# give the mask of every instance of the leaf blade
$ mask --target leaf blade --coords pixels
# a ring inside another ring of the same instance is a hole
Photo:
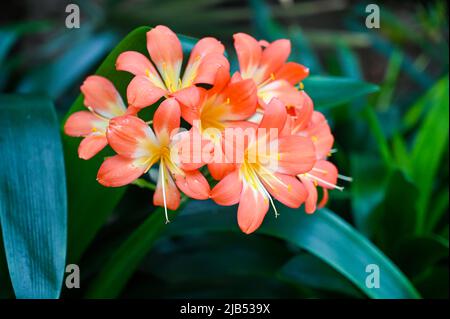
[[[0,106],[3,115],[0,119],[0,141],[3,159],[0,163],[1,178],[0,193],[0,219],[8,267],[16,298],[57,298],[60,293],[65,268],[67,215],[64,163],[57,119],[52,104],[49,100],[38,97],[11,95],[0,95]]]
[[[419,294],[408,280],[392,262],[379,250],[365,238],[339,217],[327,209],[323,209],[313,215],[305,215],[302,211],[283,207],[279,209],[281,216],[276,219],[268,215],[263,225],[257,232],[288,241],[306,250],[326,262],[338,271],[371,298],[420,298]],[[183,214],[178,217],[177,222],[168,226],[167,235],[177,235],[185,233],[212,231],[239,231],[234,218],[230,218],[236,213],[234,207],[221,207],[212,205],[205,205],[205,210],[190,214]],[[365,284],[366,275],[365,266],[377,263],[383,275],[381,279],[381,289],[369,289]]]

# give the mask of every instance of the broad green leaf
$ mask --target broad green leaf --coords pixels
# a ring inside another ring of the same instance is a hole
[[[407,147],[405,139],[400,135],[399,134],[395,134],[392,139],[392,156],[395,160],[398,168],[400,169],[408,176],[410,175],[409,171],[410,167],[410,156]]]
[[[19,37],[25,34],[30,33],[38,32],[48,28],[49,24],[45,21],[35,20],[33,21],[27,21],[0,27],[0,68],[1,68],[6,57],[10,50],[17,41]]]
[[[364,110],[367,123],[373,136],[375,139],[378,150],[387,167],[391,166],[393,162],[391,152],[388,144],[387,139],[383,131],[380,120],[379,121],[377,114],[369,104]]]
[[[434,201],[432,208],[429,212],[429,215],[426,221],[427,226],[427,230],[431,232],[435,229],[448,211],[449,203],[449,189],[450,188],[446,187],[437,194]]]
[[[0,66],[2,66],[4,60],[9,51],[14,44],[17,39],[18,35],[17,33],[12,30],[4,29],[0,29]]]
[[[420,191],[418,205],[418,233],[422,232],[425,226],[428,212],[428,207],[433,191],[434,182],[445,151],[448,147],[449,127],[449,82],[448,75],[434,85],[431,89],[435,103],[427,114],[419,130],[412,150],[411,159],[412,166],[410,171],[413,179],[418,186]]]
[[[351,174],[353,181],[351,185],[351,197],[352,213],[356,227],[358,230],[370,238],[374,233],[374,227],[370,222],[370,218],[374,210],[383,199],[385,194],[385,186],[387,183],[390,171],[384,164],[380,158],[373,156],[357,154],[353,154],[350,158]]]
[[[376,104],[376,108],[381,111],[389,109],[391,105],[398,78],[400,74],[401,66],[403,57],[402,52],[395,50],[389,60],[383,83],[380,89],[380,93],[377,100]]]
[[[86,298],[117,298],[123,288],[142,260],[150,250],[157,239],[159,238],[162,231],[166,226],[163,208],[157,208],[127,239],[124,243],[122,243],[105,264],[99,275],[94,280],[89,287]],[[178,212],[171,213],[171,218],[174,219]]]
[[[114,35],[110,33],[103,33],[81,41],[72,47],[54,62],[37,68],[28,74],[20,83],[17,90],[21,93],[39,93],[47,95],[54,99],[59,97],[74,84],[81,80],[81,77],[87,73],[106,53],[113,45],[116,40]]]
[[[398,244],[393,254],[398,264],[407,275],[411,278],[417,277],[436,265],[440,261],[448,256],[449,252],[449,245],[448,240],[446,240],[441,237],[434,235],[425,235],[427,236],[413,237],[406,238]]]
[[[314,102],[315,107],[319,110],[325,110],[348,102],[354,99],[377,91],[378,87],[372,84],[348,78],[324,76],[311,76],[304,80],[305,91],[310,95]]]
[[[186,236],[179,240],[174,240],[166,238],[156,245],[150,254],[145,258],[140,267],[142,272],[151,273],[165,282],[176,284],[184,282],[205,282],[219,278],[228,279],[236,277],[244,278],[249,276],[273,278],[275,274],[289,258],[291,254],[283,243],[264,236],[256,236],[249,238],[243,234],[234,233],[224,234],[205,234],[201,236]],[[270,252],[270,258],[266,257]]]
[[[418,288],[424,298],[431,299],[449,299],[449,272],[448,265],[437,265],[431,269],[421,276],[414,281],[415,284]]]
[[[109,188],[101,186],[96,180],[97,172],[105,156],[112,155],[111,149],[106,149],[89,161],[85,161],[78,158],[77,151],[80,139],[63,135],[63,142],[66,165],[67,183],[69,198],[69,261],[76,262],[82,254],[119,201],[126,188]],[[146,45],[146,34],[151,27],[139,27],[126,36],[106,58],[95,73],[111,80],[126,102],[126,89],[133,75],[115,69],[115,62],[120,53],[131,50],[140,52],[148,56]],[[75,112],[86,109],[83,103],[83,96],[80,95],[70,109],[66,117]],[[184,52],[191,49],[195,40],[188,37],[180,36]],[[148,112],[154,112],[155,108],[148,108]]]
[[[373,230],[374,239],[380,248],[391,256],[393,251],[395,250],[399,241],[411,236],[415,233],[417,220],[416,202],[419,195],[416,186],[409,181],[402,172],[395,170],[390,176],[386,187],[384,200],[377,206],[370,220]]]
[[[301,210],[296,210],[283,207],[279,207],[280,216],[276,219],[272,216],[267,216],[262,227],[258,230],[257,234],[264,234],[285,240],[308,251],[328,264],[339,272],[368,296],[372,298],[419,298],[418,293],[408,280],[390,260],[368,240],[335,214],[325,208],[312,215],[307,215]],[[180,215],[175,222],[169,225],[167,236],[191,233],[200,233],[210,231],[240,231],[236,224],[236,207],[222,207],[206,202],[193,213]],[[370,264],[376,264],[382,274],[380,281],[381,289],[370,289],[364,284],[367,276],[366,267]]]
[[[0,230],[0,299],[13,298],[14,294],[9,275],[9,271],[8,271],[6,258],[4,249],[2,236]],[[1,230],[1,226],[0,224],[0,228]]]
[[[350,78],[359,80],[363,79],[363,76],[360,64],[357,56],[354,51],[352,51],[350,47],[346,44],[341,41],[338,41],[337,46],[337,54],[341,71],[343,75]]]
[[[64,171],[64,163],[57,118],[52,104],[49,100],[34,96],[0,95],[0,107],[2,115],[0,119],[0,147],[2,151],[2,158],[0,162],[0,221],[9,271],[16,298],[59,298],[65,267],[66,250],[67,208],[66,187]]]
[[[293,257],[288,263],[287,262],[279,272],[279,276],[292,283],[295,283],[301,286],[305,286],[323,291],[328,291],[355,298],[362,298],[363,296],[361,292],[357,289],[341,274],[320,259],[312,255],[305,253]]]

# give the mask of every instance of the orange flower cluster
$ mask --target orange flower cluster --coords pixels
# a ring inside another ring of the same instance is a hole
[[[155,205],[164,206],[168,222],[167,209],[176,210],[180,204],[180,192],[194,199],[203,200],[210,198],[220,205],[238,205],[238,223],[243,233],[252,233],[260,226],[271,204],[277,215],[273,199],[293,208],[299,208],[304,202],[306,213],[312,213],[327,202],[329,189],[340,188],[336,185],[338,174],[336,167],[327,160],[334,141],[325,117],[313,108],[313,102],[304,90],[301,81],[309,75],[309,69],[295,62],[287,62],[290,52],[290,41],[283,39],[272,42],[258,41],[245,33],[234,34],[234,43],[241,70],[230,76],[230,65],[224,54],[224,46],[216,39],[209,37],[201,39],[194,47],[183,71],[183,55],[181,43],[175,33],[165,26],[158,26],[147,32],[147,47],[150,59],[142,53],[131,51],[121,53],[116,62],[116,69],[135,75],[127,87],[128,108],[110,80],[97,75],[89,76],[81,87],[87,110],[73,113],[65,124],[65,134],[84,137],[79,147],[79,158],[90,159],[108,144],[117,154],[105,159],[98,172],[97,181],[106,187],[118,187],[131,183],[157,165],[159,169],[153,201]],[[146,107],[156,107],[152,121],[146,122],[137,115]],[[210,175],[219,182],[212,188],[199,169],[206,165]],[[180,129],[181,118],[191,125],[188,131]],[[323,188],[323,197],[318,204],[318,187]],[[201,147],[193,146],[196,140]],[[236,133],[225,134],[230,130]]]

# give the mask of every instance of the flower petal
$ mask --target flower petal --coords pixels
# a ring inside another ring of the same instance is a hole
[[[287,206],[293,208],[298,208],[306,200],[307,194],[305,187],[303,185],[296,177],[284,174],[275,173],[273,176],[268,175],[263,179],[261,179],[265,187],[275,199]]]
[[[239,227],[244,233],[249,234],[253,232],[260,227],[268,210],[269,206],[269,201],[267,197],[262,193],[256,190],[246,183],[244,183],[241,195],[237,214]]]
[[[210,188],[208,182],[204,176],[198,171],[194,170],[195,171],[187,171],[184,176],[180,175],[176,176],[176,181],[175,179],[176,184],[181,191],[189,197],[199,200],[204,200],[209,198]]]
[[[168,89],[171,90],[171,86],[176,87],[180,74],[183,56],[181,44],[176,34],[166,26],[159,25],[147,32],[147,48],[151,58],[157,67]]]
[[[154,85],[148,77],[139,75],[132,79],[127,88],[127,98],[130,105],[135,108],[141,109],[151,105],[158,101],[162,97],[168,92]]]
[[[266,104],[270,102],[274,98],[276,98],[283,102],[287,107],[298,105],[301,101],[301,96],[299,91],[292,85],[286,81],[281,79],[279,80],[274,80],[263,86],[258,89],[258,97]]]
[[[300,82],[306,78],[309,74],[309,69],[306,67],[300,64],[293,62],[286,62],[275,74],[275,79],[280,79],[285,80],[291,84],[294,85]]]
[[[178,103],[175,98],[171,98],[163,101],[157,109],[154,115],[153,120],[153,127],[156,134],[159,140],[166,139],[167,144],[171,135],[175,134],[178,130],[180,126],[180,119],[181,113],[180,108]]]
[[[259,125],[259,129],[264,129],[268,130],[273,129],[277,129],[280,133],[284,127],[286,121],[287,115],[285,106],[279,99],[273,98],[267,106],[265,110],[264,115]]]
[[[306,129],[309,124],[310,124],[314,110],[313,101],[305,91],[299,91],[300,99],[300,103],[291,108],[293,111],[293,117],[294,117],[292,129],[293,133]]]
[[[324,188],[322,188],[323,192],[322,199],[320,201],[317,206],[319,209],[323,208],[327,203],[329,198],[329,194],[328,189]]]
[[[81,142],[78,149],[78,154],[81,159],[87,160],[93,157],[94,156],[104,148],[108,143],[105,135],[97,133],[98,134],[92,134],[85,137]]]
[[[123,157],[119,155],[115,155],[117,156],[110,157],[105,160],[101,166],[97,175],[97,179],[99,183],[105,186],[110,187],[118,187],[126,185],[132,182],[141,176],[144,172],[146,168],[139,159],[132,159]]]
[[[201,135],[195,127],[193,127],[188,131],[182,131],[173,136],[171,142],[171,155],[173,156],[172,161],[178,165],[181,169],[189,171],[198,169],[205,164],[204,158],[211,158],[211,148],[208,149],[207,144],[211,144],[209,140],[203,139]]]
[[[260,64],[260,72],[263,72],[260,76],[264,80],[268,78],[281,68],[288,58],[291,50],[291,44],[289,40],[285,39],[281,39],[275,41],[271,43],[263,50],[261,59]]]
[[[324,188],[333,189],[332,185],[336,185],[338,177],[338,171],[335,165],[328,161],[324,160],[320,160],[316,162],[313,168],[308,174],[315,176],[319,178],[317,181],[318,185]],[[321,181],[327,182],[325,183]]]
[[[232,163],[216,163],[212,162],[207,164],[208,168],[208,169],[212,177],[216,180],[220,180],[224,178],[224,176],[225,176],[235,169],[235,165]]]
[[[178,102],[179,102],[181,111],[181,115],[188,123],[192,125],[194,120],[196,120],[200,118],[199,110],[199,106],[202,105],[203,101],[205,97],[205,89],[196,86],[192,86],[178,91],[173,94],[173,95]]]
[[[306,177],[300,176],[300,179],[305,187],[308,195],[307,196],[305,202],[305,212],[309,214],[311,214],[315,212],[318,198],[317,190],[314,184],[311,180]]]
[[[331,130],[325,117],[323,114],[315,110],[312,115],[311,122],[307,129],[308,134],[311,138],[315,146],[316,150],[316,154],[318,159],[323,159],[327,157],[332,147],[334,142],[334,138],[332,134],[331,135]]]
[[[116,61],[116,69],[120,71],[126,71],[136,75],[146,76],[155,86],[165,90],[165,86],[160,77],[159,74],[153,65],[147,57],[141,53],[134,51],[126,51],[119,55]]]
[[[80,111],[74,113],[70,115],[66,122],[64,126],[64,131],[67,135],[76,137],[81,136],[86,136],[96,131],[105,133],[108,121],[97,116],[91,112],[87,111]]]
[[[258,41],[249,35],[244,33],[238,33],[233,35],[235,49],[237,54],[240,67],[241,74],[243,78],[252,78],[259,66],[262,55],[262,49]]]
[[[159,166],[160,171],[156,188],[153,199],[153,205],[158,206],[164,207],[164,193],[165,196],[167,208],[171,210],[175,210],[179,207],[180,203],[180,193],[174,181],[173,180],[171,175],[167,169],[163,164]],[[162,169],[164,173],[164,179],[163,181],[162,174]]]
[[[81,90],[84,95],[84,102],[85,106],[91,109],[100,115],[108,119],[113,117],[122,115],[126,112],[126,108],[120,95],[117,91],[112,82],[102,76],[94,75],[86,78],[81,87]]]
[[[245,80],[231,83],[226,87],[222,94],[225,101],[225,107],[227,110],[222,116],[221,120],[232,121],[236,121],[245,120],[251,116],[255,113],[257,107],[257,103],[256,86],[253,80],[249,79]]]
[[[224,51],[224,46],[217,40],[211,37],[207,37],[198,41],[191,52],[189,60],[184,73],[182,82],[184,88],[196,83],[202,83],[213,84],[217,70],[221,65],[230,67],[228,61],[223,55]]]
[[[307,138],[300,136],[291,135],[281,137],[272,143],[278,143],[278,151],[277,172],[292,175],[296,175],[310,171],[313,167],[316,161],[315,149],[313,143]]]
[[[125,157],[131,158],[148,157],[152,156],[156,151],[157,145],[156,147],[157,142],[153,132],[150,128],[144,121],[137,117],[129,115],[124,115],[126,116],[117,117],[111,120],[107,132],[107,138],[110,145],[117,153]]]
[[[239,170],[234,170],[234,171],[225,176],[220,182],[216,184],[216,186],[212,189],[210,197],[218,204],[224,206],[229,206],[237,204],[239,202],[242,190],[242,182],[239,177]]]

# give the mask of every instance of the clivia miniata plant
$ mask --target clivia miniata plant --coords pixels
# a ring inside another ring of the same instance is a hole
[[[132,183],[147,173],[151,182],[156,183],[153,198],[153,205],[164,207],[166,222],[170,222],[168,210],[175,210],[179,208],[182,195],[199,200],[211,199],[219,205],[228,206],[238,204],[237,217],[239,226],[244,233],[250,234],[259,228],[270,207],[278,214],[274,199],[291,208],[297,208],[304,204],[306,213],[313,213],[328,202],[328,189],[343,189],[337,185],[338,169],[326,159],[331,155],[334,139],[324,114],[314,110],[313,103],[302,83],[309,74],[308,67],[294,62],[287,62],[291,49],[290,40],[283,39],[272,42],[259,41],[244,33],[234,34],[234,45],[239,63],[239,70],[231,74],[229,61],[224,54],[224,46],[216,39],[210,37],[199,39],[184,67],[182,46],[176,34],[165,26],[160,25],[147,32],[147,55],[133,51],[122,52],[116,60],[116,70],[132,73],[133,77],[127,87],[127,102],[124,102],[112,83],[105,77],[94,75],[87,78],[81,87],[87,110],[73,113],[66,121],[64,130],[67,135],[84,137],[78,148],[79,157],[88,161],[108,144],[117,155],[107,157],[99,167],[97,181],[105,187],[119,187]],[[138,116],[145,108],[155,108],[153,118],[146,122]],[[322,199],[317,195],[319,186],[322,190]],[[189,127],[180,127],[183,119]],[[214,181],[214,187],[208,180],[210,176]]]
[[[33,16],[44,16],[45,7],[30,6],[13,14],[5,7],[7,19],[0,29],[0,298],[366,298],[448,298],[448,178],[448,66],[447,7],[441,0],[423,6],[386,5],[381,8],[381,29],[367,29],[365,6],[351,2],[332,7],[317,2],[256,0],[241,2],[174,1],[108,1],[105,6],[80,1],[81,28],[69,30],[59,22],[31,21]],[[326,24],[320,17],[333,16]]]

